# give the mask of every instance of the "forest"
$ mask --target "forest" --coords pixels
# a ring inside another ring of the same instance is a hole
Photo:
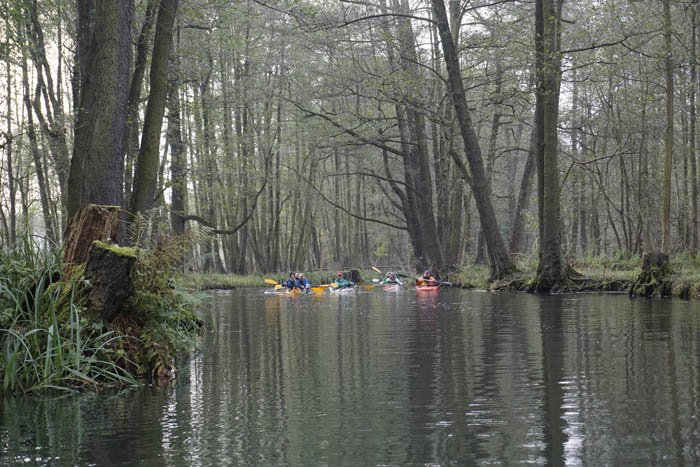
[[[541,290],[556,288],[567,277],[568,265],[583,257],[626,257],[651,252],[695,258],[698,247],[697,135],[697,1],[691,0],[173,0],[0,0],[0,239],[8,247],[30,232],[47,250],[61,245],[68,219],[86,204],[120,206],[125,214],[117,243],[146,245],[166,234],[192,236],[185,261],[186,270],[243,274],[391,265],[414,270],[454,271],[475,264],[488,264],[490,279],[500,279],[517,270],[522,260],[536,261]]]

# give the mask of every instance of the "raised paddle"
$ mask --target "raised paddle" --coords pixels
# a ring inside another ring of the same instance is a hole
[[[278,285],[278,282],[275,281],[271,279],[266,279],[268,278],[264,279],[264,282],[268,284],[274,285]]]
[[[372,266],[371,269],[372,269],[377,272],[377,273],[382,274],[382,271],[377,268],[378,267]]]

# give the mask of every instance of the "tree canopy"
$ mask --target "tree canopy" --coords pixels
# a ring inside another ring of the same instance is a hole
[[[87,203],[120,205],[126,212],[123,242],[147,242],[163,234],[195,234],[201,239],[187,264],[194,270],[246,273],[388,264],[418,270],[431,267],[445,272],[475,262],[489,262],[494,280],[514,270],[514,259],[533,257],[557,280],[567,258],[653,251],[698,254],[696,122],[697,90],[696,1],[539,0],[535,1],[395,0],[292,1],[280,0],[129,0],[115,3],[89,0],[0,0],[0,184],[0,239],[9,246],[27,228],[59,245],[68,216]]]

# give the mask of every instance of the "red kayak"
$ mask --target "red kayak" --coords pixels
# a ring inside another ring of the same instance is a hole
[[[396,283],[389,283],[391,284],[384,285],[383,290],[388,291],[400,291],[402,287],[401,286],[400,284]]]
[[[436,291],[439,289],[439,285],[434,285],[430,286],[416,286],[415,288],[417,292],[425,292]]]

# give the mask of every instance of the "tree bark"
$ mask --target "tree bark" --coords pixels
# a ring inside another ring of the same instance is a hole
[[[69,176],[68,217],[72,217],[79,208],[90,203],[109,205],[120,205],[122,201],[123,159],[122,147],[125,124],[131,50],[131,24],[133,9],[132,0],[125,0],[118,2],[97,2],[95,6],[95,22],[90,46],[87,52],[85,73],[81,73],[80,100],[75,130],[74,147]],[[82,23],[78,29],[84,29]]]
[[[131,195],[134,171],[133,166],[139,151],[139,110],[141,103],[141,96],[148,55],[151,32],[158,7],[159,0],[148,0],[143,21],[136,45],[136,54],[134,62],[134,70],[130,82],[127,106],[127,114],[126,129],[124,135],[125,140],[123,146],[125,162],[124,198],[124,205],[128,205]]]
[[[183,235],[185,231],[185,222],[182,216],[185,211],[186,183],[186,161],[184,155],[184,145],[183,141],[179,92],[180,82],[178,75],[179,69],[174,54],[170,56],[176,63],[171,67],[171,71],[168,90],[168,122],[167,139],[170,147],[171,165],[171,209],[170,214],[172,231],[177,235]]]
[[[538,274],[532,289],[539,292],[547,292],[560,289],[565,285],[566,277],[561,247],[560,216],[560,183],[558,167],[558,135],[557,135],[560,63],[558,41],[558,13],[552,0],[536,0],[537,22],[542,21],[542,55],[537,72],[538,80],[537,92],[542,97],[542,114],[538,122],[542,127],[542,152],[539,173],[539,190],[542,196],[540,203],[541,207],[540,228],[541,233],[540,244],[540,262],[538,268]]]
[[[674,105],[674,85],[672,55],[672,38],[670,4],[670,0],[663,0],[664,18],[664,33],[665,45],[664,58],[666,93],[666,129],[664,141],[664,175],[663,194],[662,217],[662,240],[661,251],[669,255],[671,251],[671,232],[670,225],[671,203],[672,166],[673,148],[673,141],[674,125],[673,121]]]
[[[696,143],[697,139],[696,130],[697,111],[696,104],[697,70],[697,57],[696,53],[697,31],[697,13],[698,1],[694,0],[691,7],[691,56],[690,69],[691,73],[690,88],[690,139],[689,143],[690,173],[690,201],[691,219],[689,252],[693,256],[697,255],[698,249],[698,191],[697,168]]]
[[[134,178],[134,183],[130,209],[134,213],[145,213],[153,207],[155,193],[158,181],[161,130],[168,87],[168,65],[173,35],[173,28],[178,6],[178,0],[161,0],[156,23],[156,29],[150,74],[150,93],[146,110],[143,133]]]
[[[520,184],[515,211],[512,223],[511,236],[509,250],[511,257],[516,257],[523,252],[525,215],[532,190],[532,178],[535,172],[536,164],[536,144],[537,138],[534,124],[531,134],[531,141]]]
[[[69,275],[74,265],[82,264],[87,261],[90,247],[96,239],[106,243],[111,243],[116,239],[120,212],[119,207],[90,205],[79,209],[76,213],[68,222],[64,238],[64,275]]]

